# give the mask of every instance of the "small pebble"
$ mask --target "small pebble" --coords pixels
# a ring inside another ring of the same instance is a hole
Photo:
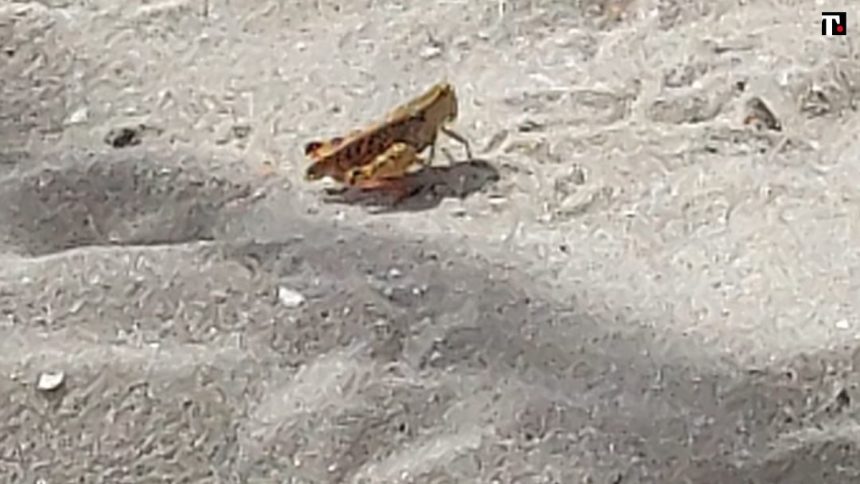
[[[452,208],[451,213],[453,216],[458,217],[465,217],[467,213],[466,209],[465,208],[461,206],[457,206],[457,207]]]
[[[250,198],[251,201],[256,201],[261,199],[265,197],[267,194],[266,188],[259,188],[253,192]]]
[[[281,304],[289,308],[294,308],[298,307],[304,303],[305,299],[303,295],[299,293],[283,286],[278,288],[278,298]]]
[[[82,107],[72,113],[67,120],[67,124],[79,124],[84,122],[88,120],[88,110],[86,107]]]
[[[421,50],[420,55],[421,59],[428,60],[437,57],[442,54],[442,49],[434,45],[430,45],[432,46],[428,46]]]
[[[844,329],[849,329],[850,325],[848,321],[844,319],[843,319],[836,322],[835,325],[837,329],[846,330]]]
[[[48,392],[54,391],[61,387],[64,382],[64,378],[65,376],[63,372],[44,372],[38,377],[37,388],[39,391]]]

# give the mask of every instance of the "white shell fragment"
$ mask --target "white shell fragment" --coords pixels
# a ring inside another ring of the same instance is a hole
[[[57,390],[64,382],[65,376],[63,372],[42,372],[39,376],[37,383],[37,390],[45,392],[49,392]]]
[[[294,308],[298,307],[304,303],[305,299],[303,295],[295,291],[285,287],[281,286],[278,290],[278,298],[281,304],[289,308]]]

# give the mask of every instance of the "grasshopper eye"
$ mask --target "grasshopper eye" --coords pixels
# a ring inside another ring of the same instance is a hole
[[[311,141],[306,144],[304,148],[304,152],[306,156],[308,156],[319,150],[323,145],[323,143],[319,141]]]

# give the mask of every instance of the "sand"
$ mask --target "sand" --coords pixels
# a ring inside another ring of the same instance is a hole
[[[860,483],[858,409],[860,364],[858,178],[860,174],[860,64],[853,2],[827,2],[827,10],[849,10],[848,36],[822,37],[819,2],[780,0],[405,1],[49,0],[0,4],[0,481],[12,483],[282,482],[299,483]],[[475,159],[443,136],[433,166],[416,176],[417,194],[397,205],[368,194],[338,194],[303,179],[305,142],[350,132],[443,79],[456,86],[461,106],[455,129],[470,139]]]

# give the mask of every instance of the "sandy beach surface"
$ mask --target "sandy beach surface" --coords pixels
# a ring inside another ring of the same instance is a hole
[[[820,484],[860,482],[860,223],[860,10],[855,2],[776,0],[355,0],[126,0],[5,1],[0,4],[0,477],[3,483],[215,483]],[[397,205],[372,193],[335,193],[328,182],[305,182],[305,142],[346,134],[443,80],[455,86],[460,100],[455,130],[471,140],[472,161],[458,144],[442,136],[433,165],[411,178],[417,193]],[[821,10],[848,11],[847,36],[821,36]]]

